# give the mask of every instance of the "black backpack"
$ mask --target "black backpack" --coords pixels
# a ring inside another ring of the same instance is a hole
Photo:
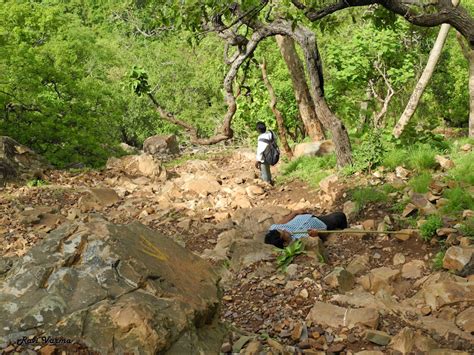
[[[274,137],[274,132],[270,131],[272,137],[270,141],[269,139],[262,138],[258,140],[268,144],[264,151],[262,155],[263,155],[264,162],[273,166],[274,165],[278,163],[280,156],[280,151]]]

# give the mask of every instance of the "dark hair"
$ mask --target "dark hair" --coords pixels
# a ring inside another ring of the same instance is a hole
[[[271,230],[266,233],[264,242],[267,244],[269,244],[273,245],[278,248],[283,249],[284,247],[283,243],[283,239],[281,238],[280,233],[278,230]]]
[[[266,131],[266,127],[265,123],[264,123],[260,121],[258,123],[257,121],[256,128],[259,133],[265,133]]]

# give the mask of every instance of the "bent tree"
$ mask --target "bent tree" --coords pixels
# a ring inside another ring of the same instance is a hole
[[[400,15],[413,24],[426,27],[432,27],[447,23],[456,28],[467,40],[470,47],[474,49],[474,20],[462,6],[454,7],[450,0],[430,0],[429,5],[423,0],[317,0],[310,1],[288,0],[275,1],[265,0],[243,0],[230,3],[215,0],[182,2],[178,1],[161,1],[153,2],[158,20],[168,24],[171,22],[175,29],[183,28],[197,33],[214,32],[226,42],[226,62],[229,66],[223,85],[227,110],[218,134],[213,137],[203,139],[198,137],[194,128],[176,118],[162,107],[155,100],[154,104],[162,117],[183,127],[190,133],[194,142],[202,144],[212,144],[232,137],[231,121],[236,111],[236,97],[240,89],[234,90],[234,82],[241,66],[249,60],[260,42],[266,38],[278,35],[287,36],[300,46],[304,55],[304,62],[309,80],[308,87],[317,116],[326,130],[331,133],[335,146],[338,166],[350,164],[352,160],[350,141],[343,123],[330,109],[324,97],[321,62],[314,33],[302,23],[302,16],[311,21],[317,21],[332,13],[346,8],[379,4],[390,11]],[[233,47],[233,53],[228,53]]]

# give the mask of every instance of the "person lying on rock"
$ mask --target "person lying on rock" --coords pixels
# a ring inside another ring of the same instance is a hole
[[[287,217],[286,215],[280,223],[271,225],[268,232],[266,233],[264,242],[267,244],[271,244],[279,248],[283,248],[289,245],[293,240],[309,236],[314,237],[318,236],[318,230],[335,230],[347,228],[347,216],[342,212],[335,212],[327,215],[319,216],[314,216],[311,212],[304,210],[301,210],[290,213]],[[305,233],[292,234],[297,231],[308,231]]]

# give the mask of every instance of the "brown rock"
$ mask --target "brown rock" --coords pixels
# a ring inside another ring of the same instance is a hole
[[[400,166],[398,166],[397,168],[396,166],[395,172],[397,177],[405,180],[406,179],[407,179],[410,174],[410,171]]]
[[[354,275],[356,275],[365,271],[368,269],[369,261],[369,256],[365,254],[363,255],[359,255],[355,256],[346,268],[346,270],[350,273]]]
[[[356,203],[352,201],[345,201],[343,205],[343,211],[349,220],[351,220],[357,215],[358,211],[358,209]]]
[[[394,237],[402,241],[405,241],[413,237],[415,237],[419,234],[418,233],[416,230],[412,229],[403,229],[398,232],[400,233],[396,233],[395,232]]]
[[[440,165],[443,170],[446,170],[451,169],[455,166],[453,161],[440,155],[436,155],[435,158],[436,162]]]
[[[39,350],[40,355],[50,355],[54,354],[56,348],[54,346],[50,345],[47,345],[45,346]]]
[[[436,230],[436,232],[437,236],[441,237],[445,237],[451,234],[452,233],[456,233],[457,231],[457,230],[453,228],[449,228],[445,227],[444,228],[440,228]]]
[[[443,267],[449,270],[453,270],[460,271],[464,268],[465,265],[469,263],[474,252],[474,247],[463,248],[456,246],[452,246],[447,250],[443,260]]]
[[[377,225],[375,220],[374,219],[370,219],[362,222],[363,229],[366,230],[375,230],[376,226]]]
[[[405,217],[407,217],[417,211],[418,209],[414,204],[410,203],[408,203],[405,207],[405,208],[402,212],[402,216]]]
[[[472,334],[474,331],[474,307],[470,307],[457,315],[456,320],[456,325],[465,331]]]
[[[327,177],[320,181],[319,186],[322,191],[326,193],[328,193],[332,192],[332,191],[338,182],[339,181],[338,176],[334,174]]]
[[[316,301],[314,305],[311,309],[306,319],[312,321],[313,323],[336,328],[342,326],[350,328],[359,323],[368,327],[376,328],[378,324],[379,315],[377,311],[370,308],[348,309],[327,303]]]
[[[393,258],[393,263],[395,266],[399,265],[404,264],[406,259],[404,255],[401,253],[396,253]]]
[[[243,351],[243,355],[258,355],[260,352],[262,347],[261,343],[257,340],[255,339],[250,342]]]
[[[332,344],[327,350],[327,353],[338,353],[342,352],[345,348],[346,347],[345,344],[341,343],[334,343],[336,344]]]
[[[407,354],[411,352],[414,346],[415,342],[415,336],[414,332],[411,328],[405,327],[398,334],[391,339],[390,346],[391,348],[400,352],[403,354]]]
[[[228,342],[226,342],[222,344],[220,351],[223,353],[230,353],[232,350],[232,345]]]
[[[342,293],[346,292],[352,289],[354,285],[355,281],[354,279],[354,275],[347,271],[341,267],[336,267],[333,271],[324,278],[324,281],[333,288],[337,288]]]
[[[468,219],[469,218],[474,217],[474,211],[470,210],[464,210],[462,214],[462,218],[464,219]]]
[[[271,347],[277,350],[278,351],[283,352],[284,350],[284,346],[277,341],[271,338],[268,338],[267,340],[267,344]]]
[[[377,292],[381,289],[392,290],[390,283],[400,274],[400,270],[394,270],[385,266],[380,268],[372,269],[369,274],[362,276],[358,281],[367,291]]]
[[[177,140],[175,135],[156,135],[147,138],[143,144],[143,149],[145,153],[152,155],[175,154],[179,153],[179,148]]]
[[[421,277],[425,268],[425,262],[421,260],[413,260],[403,265],[402,270],[402,277],[404,278],[411,279],[415,279]]]
[[[294,341],[298,341],[300,338],[303,332],[303,324],[299,322],[298,321],[295,325],[291,334],[291,337]]]

